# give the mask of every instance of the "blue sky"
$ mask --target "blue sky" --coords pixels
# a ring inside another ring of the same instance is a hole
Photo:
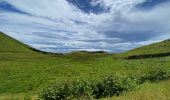
[[[161,41],[170,38],[170,0],[40,0],[0,0],[0,31],[4,32],[9,35],[31,46],[44,51],[55,52],[67,52],[84,50],[91,51],[107,51],[112,53],[126,51],[138,47],[152,43]]]

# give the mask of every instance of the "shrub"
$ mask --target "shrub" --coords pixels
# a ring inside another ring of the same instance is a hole
[[[142,76],[138,77],[140,78],[140,83],[142,83],[146,81],[151,81],[151,82],[163,80],[168,78],[169,76],[170,78],[170,75],[168,71],[168,70],[161,68],[152,68],[146,72],[140,75]]]
[[[45,100],[69,100],[74,98],[78,98],[82,96],[91,96],[92,94],[92,87],[93,87],[90,82],[82,80],[81,81],[79,80],[75,81],[62,84],[53,84],[43,90],[40,95],[40,98],[43,98]]]
[[[110,96],[117,93],[119,91],[117,90],[122,91],[122,89],[118,88],[119,86],[117,82],[118,82],[118,79],[111,77],[107,77],[105,78],[104,79],[104,80],[96,84],[95,89],[94,87],[93,96],[94,94],[95,98],[99,98],[103,97]]]
[[[69,89],[69,87],[67,83],[64,84],[60,85],[62,84],[55,85],[57,84],[52,84],[47,88],[44,89],[40,96],[41,97],[45,100],[63,100],[67,98],[68,98],[69,95],[68,95],[70,91],[68,91]]]
[[[31,96],[29,95],[25,95],[24,98],[24,100],[31,100]]]
[[[130,78],[129,78],[125,76],[120,77],[114,76],[111,76],[104,78],[101,83],[100,81],[95,87],[95,88],[93,92],[94,97],[98,99],[99,98],[106,97],[110,97],[114,95],[118,95],[125,91],[132,89],[136,84],[136,82]]]
[[[103,78],[104,79],[99,82],[97,80],[96,82],[92,81],[87,81],[83,80],[81,81],[79,80],[62,84],[52,84],[47,87],[41,92],[40,97],[41,98],[45,100],[69,100],[74,98],[78,98],[82,96],[92,97],[96,98],[109,97],[113,95],[118,95],[125,91],[126,91],[133,88],[135,85],[133,84],[137,84],[132,79],[124,76],[120,78],[121,77],[112,76],[111,76]]]
[[[104,97],[109,97],[115,95],[119,95],[126,91],[133,89],[136,86],[146,81],[150,81],[152,82],[161,80],[166,79],[169,77],[170,77],[170,75],[168,71],[160,68],[152,68],[143,73],[141,73],[138,75],[128,74],[130,75],[124,76],[110,76],[102,78],[100,81],[79,80],[71,82],[67,82],[62,84],[52,84],[47,87],[41,92],[40,97],[41,98],[44,100],[69,100],[75,98],[88,97],[92,97],[98,99]]]

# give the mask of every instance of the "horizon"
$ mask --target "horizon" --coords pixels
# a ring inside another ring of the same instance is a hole
[[[170,38],[170,21],[168,21],[170,16],[170,0],[105,0],[50,0],[52,1],[44,0],[40,1],[26,0],[0,0],[0,30],[10,36],[30,46],[40,50],[48,52],[61,53],[65,53],[79,51],[103,51],[113,53],[123,52],[139,47],[153,43],[165,40]]]

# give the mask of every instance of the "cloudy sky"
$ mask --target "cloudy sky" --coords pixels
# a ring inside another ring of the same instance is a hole
[[[120,52],[124,51],[145,45],[155,42],[170,38],[170,0],[0,0],[0,31],[4,32],[9,35],[31,46],[41,50],[52,52],[65,52],[85,50],[92,51],[97,51],[104,50],[110,52]]]

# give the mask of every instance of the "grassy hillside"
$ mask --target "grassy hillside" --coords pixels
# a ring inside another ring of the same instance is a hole
[[[154,43],[150,45],[145,46],[135,49],[129,51],[121,54],[118,55],[120,56],[124,56],[125,57],[137,55],[142,55],[153,54],[168,53],[170,52],[170,40],[166,40],[158,43]]]
[[[30,52],[28,53],[33,52],[31,49],[32,48],[28,46],[10,37],[1,32],[0,33],[0,45],[1,43],[0,48],[0,52],[16,52],[20,53],[25,52]]]
[[[14,39],[9,37],[2,33],[0,33],[0,48],[0,98],[10,97],[11,94],[16,96],[22,94],[25,96],[25,94],[33,95],[32,94],[36,95],[48,84],[52,82],[62,83],[69,81],[86,79],[87,80],[101,80],[101,77],[103,77],[115,74],[118,75],[135,74],[144,72],[152,68],[161,68],[165,69],[169,71],[170,69],[170,56],[162,57],[158,58],[140,59],[129,60],[123,59],[115,59],[116,55],[111,55],[105,52],[92,52],[94,53],[86,52],[75,52],[63,55],[59,54],[48,54],[42,53],[23,44],[19,42]],[[170,49],[168,50],[170,46],[170,41],[163,41],[165,42],[157,43],[152,45],[137,49],[118,55],[119,56],[136,55],[152,53],[159,53],[170,52]],[[165,87],[169,87],[166,84]]]

